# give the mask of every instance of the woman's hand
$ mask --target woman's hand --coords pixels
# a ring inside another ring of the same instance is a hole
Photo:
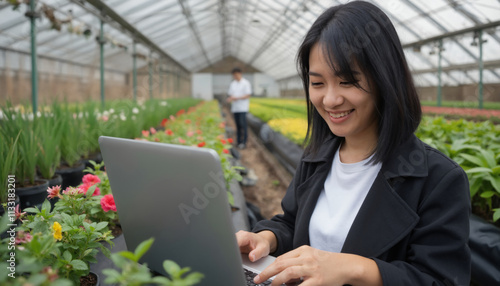
[[[248,253],[250,261],[255,262],[261,258],[266,256],[270,253],[275,251],[277,242],[275,235],[270,231],[264,231],[257,233],[253,233],[245,231],[238,231],[236,235],[237,240],[241,253]]]
[[[356,255],[350,254],[328,252],[316,249],[309,246],[302,246],[279,257],[253,280],[256,284],[261,283],[273,276],[276,275],[271,285],[279,285],[291,281],[303,280],[301,286],[336,285],[352,284],[353,285],[382,285],[382,280],[377,265],[373,260]]]

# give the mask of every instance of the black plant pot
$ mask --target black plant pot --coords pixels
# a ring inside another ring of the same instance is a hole
[[[18,195],[20,200],[20,209],[23,210],[29,207],[36,207],[41,208],[41,206],[47,197],[47,189],[49,185],[48,180],[40,179],[35,181],[35,185],[31,186],[19,187],[16,188],[16,195]]]
[[[68,166],[62,163],[60,168],[56,170],[56,174],[57,174],[61,175],[63,182],[62,180],[61,190],[65,190],[68,187],[75,187],[81,184],[83,176],[83,171],[85,167],[85,163],[79,162],[74,166]]]
[[[100,278],[98,274],[92,271],[90,271],[88,275],[83,277],[81,277],[80,282],[81,284],[79,285],[85,285],[100,286]]]
[[[91,160],[98,164],[102,162],[103,159],[101,153],[99,152],[92,154],[87,158],[81,159],[84,161],[85,167],[85,168],[89,168],[94,169],[94,167],[90,162]]]

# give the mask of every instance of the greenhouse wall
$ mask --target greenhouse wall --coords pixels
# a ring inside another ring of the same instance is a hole
[[[42,104],[65,99],[70,102],[83,102],[89,100],[100,100],[100,72],[97,65],[81,65],[42,56],[38,58],[38,101]],[[25,53],[13,51],[0,50],[0,59],[1,63],[0,74],[0,103],[4,103],[8,100],[14,104],[23,104],[31,102],[31,56]],[[161,74],[161,81],[157,66],[153,64],[152,93],[153,98],[168,98],[189,96],[191,92],[191,84],[189,75],[182,77],[171,71],[166,71]],[[105,74],[105,95],[107,100],[133,98],[133,72],[124,72],[106,69]],[[138,69],[137,82],[137,97],[149,98],[150,94],[149,70],[147,65]]]
[[[444,86],[442,89],[443,96],[443,100],[458,101],[478,101],[479,95],[479,84],[474,84],[472,85],[448,86]],[[500,102],[500,84],[484,84],[483,87],[483,100],[486,102]],[[437,100],[437,87],[417,87],[419,95],[422,100],[430,100],[434,101]]]

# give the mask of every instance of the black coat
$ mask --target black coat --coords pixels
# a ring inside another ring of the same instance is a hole
[[[342,253],[351,253],[374,259],[380,271],[384,285],[470,285],[470,252],[468,247],[470,202],[468,178],[461,167],[443,154],[420,141],[417,137],[413,136],[400,146],[389,160],[383,164],[350,229],[342,249]],[[271,230],[276,236],[278,244],[276,252],[272,254],[277,256],[303,245],[309,245],[309,223],[319,195],[322,190],[340,140],[332,137],[324,143],[317,156],[305,155],[301,162],[282,202],[283,214],[258,223],[253,231]]]

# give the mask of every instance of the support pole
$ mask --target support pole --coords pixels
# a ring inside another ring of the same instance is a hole
[[[152,62],[152,54],[150,54],[150,56],[148,60],[148,66],[149,84],[149,96],[151,100],[153,97],[153,79]]]
[[[105,21],[101,20],[100,25],[100,35],[99,39],[100,51],[100,80],[101,90],[100,88],[101,94],[100,93],[101,99],[101,105],[103,111],[105,108],[105,83],[104,62],[104,46],[105,42],[104,37],[104,30],[103,32],[104,26],[104,22]]]
[[[133,98],[135,103],[137,100],[137,65],[136,60],[137,56],[136,51],[136,43],[134,40],[133,47]]]
[[[482,40],[483,31],[479,30],[478,40],[479,42],[479,92],[479,109],[483,109],[483,71],[484,67],[483,60],[483,38]]]
[[[29,7],[29,11],[24,15],[30,19],[31,31],[31,74],[32,96],[32,105],[33,115],[35,119],[37,115],[38,105],[38,81],[37,58],[36,33],[36,18],[40,17],[36,10],[36,5],[35,0],[30,0]]]
[[[437,100],[437,105],[439,108],[442,104],[442,52],[443,42],[442,37],[440,40],[439,38],[438,57],[438,81]]]
[[[162,81],[162,62],[160,58],[158,64],[159,81],[159,90],[160,96],[158,97],[163,98],[163,93],[162,88],[163,90]]]

